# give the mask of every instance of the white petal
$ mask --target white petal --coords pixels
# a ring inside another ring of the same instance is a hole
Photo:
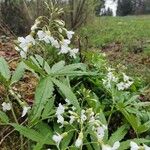
[[[106,145],[102,144],[102,150],[112,150],[112,148],[108,145]]]
[[[144,144],[144,146],[145,150],[150,150],[150,147]]]
[[[139,150],[139,147],[135,142],[131,141],[130,144],[131,150]]]
[[[113,146],[112,149],[113,150],[117,150],[120,146],[120,142],[118,141],[116,141]]]
[[[4,110],[5,112],[11,110],[12,106],[11,103],[9,103],[3,102],[2,105],[3,112]]]
[[[26,115],[30,108],[31,110],[31,107],[29,107],[25,106],[23,107],[22,116],[20,117],[24,117]]]

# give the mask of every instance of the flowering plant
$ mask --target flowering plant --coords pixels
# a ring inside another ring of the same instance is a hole
[[[27,139],[31,141],[30,146],[35,150],[45,149],[72,150],[78,149],[99,150],[124,150],[130,148],[133,150],[143,149],[147,150],[150,149],[149,144],[149,137],[144,136],[141,134],[149,132],[149,119],[142,119],[149,116],[149,102],[141,102],[138,98],[138,94],[132,89],[136,88],[134,84],[134,79],[128,76],[124,73],[118,73],[113,69],[109,67],[105,60],[105,55],[101,53],[97,54],[93,53],[87,63],[88,65],[79,62],[77,63],[68,63],[72,61],[65,62],[66,56],[70,55],[67,60],[77,59],[79,50],[70,47],[74,32],[66,30],[64,21],[54,18],[63,11],[52,6],[51,18],[43,17],[39,17],[31,28],[31,34],[25,37],[19,37],[18,40],[16,50],[20,53],[22,60],[14,73],[10,72],[7,62],[2,58],[0,58],[0,63],[2,67],[0,69],[1,81],[5,86],[8,92],[7,100],[2,103],[2,108],[0,111],[0,120],[3,125],[7,126],[11,126]],[[23,77],[25,71],[31,71],[38,80],[38,84],[36,88],[33,105],[29,105],[20,95],[13,90],[13,85]],[[15,113],[13,100],[16,100],[18,104],[22,107],[22,113],[18,113],[23,120],[21,124]],[[57,59],[50,62],[47,56],[47,49],[51,49],[57,55]],[[13,119],[8,115],[11,110]],[[26,139],[21,136],[21,141],[26,141]],[[37,51],[41,48],[43,53]],[[129,134],[133,132],[134,138]],[[58,58],[64,59],[59,61]],[[23,142],[21,146],[25,145]]]

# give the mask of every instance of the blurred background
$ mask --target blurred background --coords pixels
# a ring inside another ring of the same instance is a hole
[[[16,34],[23,34],[29,31],[30,27],[33,23],[35,19],[36,18],[41,15],[46,15],[48,14],[47,10],[45,6],[45,2],[49,3],[52,2],[59,6],[64,8],[65,12],[62,17],[67,22],[66,26],[73,29],[76,29],[87,22],[90,21],[92,22],[93,16],[98,16],[96,17],[105,16],[119,16],[134,15],[138,15],[149,14],[150,12],[150,0],[0,0],[0,24],[11,29],[11,31],[15,33]]]

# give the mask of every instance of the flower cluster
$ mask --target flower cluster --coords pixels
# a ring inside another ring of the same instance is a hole
[[[20,56],[23,58],[26,58],[27,51],[34,45],[35,45],[35,38],[34,40],[33,36],[29,35],[24,38],[25,37],[18,37],[18,41],[19,45],[15,47],[16,50],[20,52]]]
[[[95,137],[97,137],[97,141],[101,144],[105,135],[105,131],[107,130],[107,125],[105,125],[101,123],[99,114],[95,114],[92,109],[93,108],[86,109],[82,109],[80,114],[76,112],[76,108],[72,106],[71,105],[69,100],[67,99],[65,100],[67,104],[62,105],[60,102],[57,108],[56,107],[56,112],[55,114],[57,119],[57,123],[61,124],[60,127],[60,128],[65,127],[63,126],[70,124],[71,126],[75,125],[72,123],[75,123],[80,124],[78,125],[82,127],[79,129],[79,133],[77,138],[75,142],[75,147],[79,148],[80,147],[83,145],[84,133],[87,127],[91,129],[91,132],[95,134]],[[54,134],[52,139],[53,139],[58,146],[63,138],[63,136],[59,134],[55,135]],[[114,148],[113,150],[115,150]],[[66,110],[68,111],[65,111]]]
[[[8,102],[9,103],[3,102],[2,105],[2,109],[4,112],[8,111],[12,109],[12,104]],[[23,106],[22,114],[21,117],[24,117],[28,112],[31,108],[30,106]]]
[[[123,75],[123,81],[117,84],[118,91],[119,90],[124,90],[129,88],[133,83],[134,82],[130,80],[133,80],[129,78],[131,77],[127,76],[124,72]]]
[[[117,89],[120,91],[121,90],[125,90],[129,88],[130,88],[130,87],[133,83],[132,79],[124,73],[122,73],[123,79],[123,81],[119,81],[119,78],[115,76],[114,72],[112,71],[115,69],[110,69],[109,67],[108,72],[108,73],[105,79],[103,79],[103,85],[104,85],[108,88],[112,88],[112,85],[116,85]]]
[[[40,23],[39,19],[36,19],[35,23],[31,28],[31,34],[25,37],[19,37],[18,40],[18,46],[16,48],[17,51],[19,51],[22,58],[26,58],[27,51],[33,46],[40,42],[41,41],[45,42],[46,44],[50,44],[50,46],[54,47],[58,50],[58,54],[69,54],[71,58],[76,58],[76,54],[78,53],[79,49],[75,48],[72,49],[69,45],[70,45],[72,37],[73,37],[74,33],[73,31],[69,31],[64,27],[64,23],[58,20],[55,20],[55,23],[57,23],[57,26],[61,26],[57,29],[59,30],[54,32],[58,32],[58,36],[52,34],[49,29],[45,30],[45,28],[41,28],[41,30],[38,26],[41,22]],[[34,33],[34,39],[32,35]],[[37,31],[37,32],[34,31],[38,30]]]

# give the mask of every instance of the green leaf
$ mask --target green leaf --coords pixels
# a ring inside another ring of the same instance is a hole
[[[5,123],[9,123],[9,118],[8,117],[4,112],[0,111],[0,122]]]
[[[21,64],[20,62],[16,69],[14,73],[13,74],[12,78],[11,79],[11,84],[12,84],[19,81],[22,77],[24,75],[25,69],[25,65],[22,61]]]
[[[53,95],[53,97],[49,99],[45,105],[44,109],[42,113],[42,119],[48,119],[51,114],[52,114],[54,110],[52,109],[54,104],[54,100],[55,98]],[[52,112],[52,110],[53,110],[53,111]]]
[[[49,74],[51,70],[50,67],[46,61],[39,55],[35,55],[36,59],[42,68],[44,63],[44,70],[47,71],[45,72]]]
[[[63,150],[67,149],[68,146],[72,139],[74,135],[74,132],[73,127],[67,126],[65,130],[65,132],[68,132],[67,136],[65,136],[61,142],[61,149]],[[72,131],[71,132],[71,130],[72,130]]]
[[[108,142],[109,145],[113,145],[116,141],[121,141],[127,133],[128,131],[128,125],[124,125],[120,127],[117,129],[118,130],[114,132],[109,139]]]
[[[81,109],[78,101],[75,95],[72,91],[70,87],[67,86],[63,83],[56,79],[52,78],[52,80],[54,83],[60,90],[65,97],[65,99],[66,97],[75,108],[76,106],[76,109],[80,112]]]
[[[40,140],[44,138],[45,137],[40,134],[40,133],[33,129],[31,129],[27,127],[13,123],[11,124],[10,125],[14,127],[16,131],[17,130],[19,132],[21,132],[19,133],[31,140],[37,142],[42,141]]]
[[[43,146],[43,145],[47,143],[48,140],[50,144],[51,142],[51,145],[55,145],[55,144],[52,139],[53,134],[52,130],[46,123],[42,122],[41,122],[39,123],[35,126],[36,131],[38,131],[44,138],[39,141],[34,148],[34,150],[41,150]]]
[[[52,66],[51,71],[52,73],[56,73],[62,69],[64,67],[65,63],[64,61],[61,61],[57,63]]]
[[[52,79],[47,77],[43,79],[39,82],[39,83],[36,89],[35,96],[35,101],[32,111],[33,109],[33,115],[31,121],[32,122],[39,118],[40,118],[42,111],[45,106],[45,105],[50,98],[52,97],[53,93],[53,84],[51,80]]]
[[[0,57],[0,74],[8,81],[9,80],[11,75],[10,72],[8,64],[3,57]]]

